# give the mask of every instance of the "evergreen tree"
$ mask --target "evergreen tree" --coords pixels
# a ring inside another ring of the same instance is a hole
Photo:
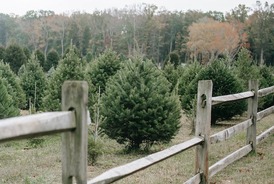
[[[20,80],[18,78],[11,69],[9,65],[10,64],[6,64],[2,61],[0,61],[0,75],[3,79],[4,77],[8,83],[10,87],[7,88],[8,91],[14,101],[14,103],[15,107],[23,109],[24,107],[25,109],[26,101],[26,97],[24,92],[20,84]]]
[[[47,55],[47,60],[45,64],[45,71],[49,71],[51,67],[52,68],[53,66],[55,69],[58,64],[59,58],[60,58],[58,52],[55,50],[51,50]]]
[[[150,61],[139,61],[129,61],[125,63],[124,67],[115,74],[107,83],[105,93],[102,98],[102,114],[106,119],[101,126],[105,133],[111,138],[122,144],[128,144],[128,149],[139,149],[143,143],[148,149],[153,144],[157,142],[169,142],[175,135],[179,129],[180,105],[178,96],[170,92],[170,84],[159,69]]]
[[[255,63],[252,60],[251,53],[246,48],[242,48],[238,54],[238,57],[236,61],[235,62],[234,71],[239,80],[241,80],[241,83],[244,84],[244,90],[248,90],[248,81],[251,79],[258,79],[259,77],[259,70]]]
[[[100,92],[103,93],[104,93],[106,83],[111,76],[112,76],[120,69],[121,65],[121,61],[119,57],[116,52],[109,50],[107,50],[95,60],[95,61],[88,64],[87,73],[87,77],[95,88],[98,93],[99,88],[100,86]]]
[[[16,75],[18,71],[21,66],[26,63],[27,60],[22,48],[18,45],[15,44],[8,46],[6,49],[5,55],[4,62],[9,64],[12,70]]]
[[[4,78],[0,77],[0,119],[11,117],[13,117],[19,115],[19,109],[15,107],[13,100],[11,94],[10,96],[6,87],[5,83],[8,84],[6,83]]]
[[[75,51],[76,50],[72,45],[69,51],[65,56],[64,59],[60,60],[60,61],[56,69],[52,75],[49,79],[49,83],[48,87],[46,91],[46,95],[43,99],[43,105],[45,110],[50,110],[54,111],[56,110],[60,110],[61,96],[61,88],[65,80],[84,80],[84,67],[85,63],[83,63],[81,59],[80,59]]]
[[[47,83],[45,75],[41,66],[37,58],[33,55],[32,55],[30,59],[28,61],[25,66],[25,69],[21,75],[21,84],[28,100],[28,109],[32,103],[33,104],[35,108],[35,110],[39,110],[41,109],[42,101],[43,95],[44,97],[45,90],[47,87]]]
[[[87,55],[87,51],[89,47],[89,42],[91,38],[91,34],[90,30],[88,26],[86,26],[83,33],[82,42],[81,46],[82,48],[82,56],[86,56]]]
[[[198,83],[199,80],[212,80],[213,84],[213,88],[212,95],[215,96],[234,94],[236,93],[243,92],[243,86],[242,84],[225,63],[228,61],[217,60],[212,63],[206,67],[201,70],[197,75],[189,84],[186,89],[184,94],[182,97],[182,107],[188,111],[193,110],[193,103],[195,106],[195,97],[197,93]],[[246,109],[246,105],[245,101],[238,101],[234,102],[231,102],[214,106],[212,108],[211,123],[214,124],[219,120],[227,120],[231,118],[236,115],[241,115]]]
[[[35,52],[35,56],[39,62],[41,67],[42,67],[45,72],[45,55],[43,54],[44,53],[39,50],[36,50]]]
[[[0,46],[0,61],[4,59],[5,55],[5,48],[2,46]]]
[[[30,50],[26,47],[23,47],[23,51],[25,55],[27,60],[30,59],[31,55],[31,54]]]

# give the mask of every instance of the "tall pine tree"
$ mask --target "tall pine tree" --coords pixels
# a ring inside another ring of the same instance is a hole
[[[2,61],[0,61],[0,74],[2,78],[5,78],[8,83],[10,87],[8,87],[8,92],[12,97],[14,101],[15,106],[19,108],[24,109],[26,104],[26,97],[24,92],[20,84],[20,80],[16,75],[11,69],[9,65],[10,64],[6,64]]]
[[[21,75],[21,84],[26,94],[29,104],[28,102],[28,107],[30,107],[30,102],[32,105],[33,103],[36,110],[40,110],[42,105],[42,99],[44,95],[47,84],[46,77],[40,64],[37,58],[33,53],[31,57],[28,61],[25,66],[25,68],[22,74]]]
[[[68,52],[65,56],[59,63],[56,69],[50,78],[49,81],[48,87],[46,91],[46,95],[43,99],[43,106],[45,110],[52,110],[50,111],[60,110],[61,104],[60,106],[61,100],[61,87],[65,80],[84,80],[84,67],[85,63],[80,59],[78,55],[75,51],[78,50],[71,46]]]

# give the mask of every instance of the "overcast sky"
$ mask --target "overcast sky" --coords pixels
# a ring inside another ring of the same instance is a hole
[[[62,12],[70,13],[73,11],[83,11],[91,13],[95,10],[102,10],[112,8],[123,8],[127,5],[131,5],[144,3],[149,4],[153,4],[159,7],[159,8],[164,7],[169,10],[173,11],[176,10],[181,11],[179,10],[185,11],[190,9],[193,10],[200,10],[204,11],[214,10],[224,12],[228,12],[239,4],[244,4],[249,7],[253,8],[257,0],[1,0],[0,13],[8,14],[13,13],[17,15],[23,15],[29,10],[51,10],[57,13],[64,13]],[[269,5],[270,4],[274,3],[274,0],[268,0]],[[262,0],[260,1],[263,3],[266,1]]]

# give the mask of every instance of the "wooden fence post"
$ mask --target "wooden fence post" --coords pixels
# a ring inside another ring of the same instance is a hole
[[[75,177],[77,183],[82,184],[87,183],[87,111],[88,91],[88,87],[87,82],[83,81],[65,81],[62,87],[62,111],[68,111],[70,110],[75,112],[76,129],[72,131],[68,132],[62,133],[62,184],[72,184],[73,180],[73,177]]]
[[[246,139],[247,144],[251,144],[252,146],[252,152],[256,153],[256,125],[257,117],[258,99],[258,81],[256,80],[250,80],[249,83],[249,90],[254,92],[254,97],[248,99],[248,118],[251,118],[252,120],[252,124],[247,130],[247,135]]]
[[[204,81],[199,81],[198,85],[197,104],[196,121],[195,136],[200,136],[204,138],[204,142],[196,147],[196,163],[195,174],[200,173],[201,175],[201,183],[205,184],[209,183],[209,175],[208,154],[208,149],[210,142],[209,143],[210,133],[211,119],[212,95],[212,91],[213,85],[211,80],[202,80]]]

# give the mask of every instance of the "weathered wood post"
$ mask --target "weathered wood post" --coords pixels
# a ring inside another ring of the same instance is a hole
[[[252,146],[252,152],[256,153],[256,127],[257,117],[258,99],[258,81],[256,80],[250,80],[249,83],[249,90],[254,92],[254,96],[253,97],[248,99],[248,118],[251,118],[252,120],[252,124],[247,130],[247,135],[246,139],[247,144],[251,144]]]
[[[199,136],[204,138],[204,142],[196,147],[196,166],[195,170],[196,174],[199,173],[201,174],[201,183],[205,184],[209,183],[209,175],[208,154],[208,149],[210,142],[209,140],[210,136],[211,117],[212,97],[212,91],[213,85],[211,80],[202,80],[204,81],[199,81],[198,85],[197,104],[196,121],[195,136]]]
[[[72,184],[73,180],[73,177],[75,177],[77,184],[82,184],[87,183],[87,113],[88,91],[88,87],[87,82],[83,81],[65,81],[62,87],[62,111],[74,111],[75,113],[76,129],[72,131],[68,132],[62,134],[62,184]]]

